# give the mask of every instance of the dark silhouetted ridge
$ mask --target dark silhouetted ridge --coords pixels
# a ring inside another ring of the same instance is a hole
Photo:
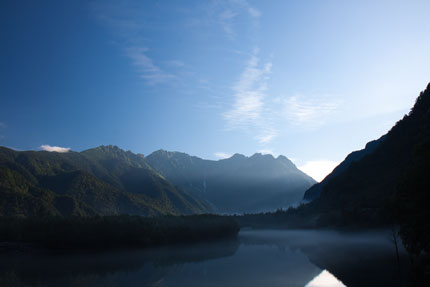
[[[397,198],[397,190],[408,177],[410,184],[403,193],[404,202],[413,197],[414,191],[413,179],[419,172],[411,174],[410,170],[417,166],[425,167],[427,174],[430,169],[430,161],[425,161],[425,154],[429,153],[430,131],[430,83],[426,90],[421,93],[409,114],[404,116],[385,136],[376,141],[369,143],[364,150],[352,154],[330,175],[320,184],[320,197],[309,204],[309,209],[319,213],[319,223],[324,224],[349,224],[372,225],[383,224],[393,220],[389,210]],[[427,184],[425,195],[421,195],[428,200],[428,186]]]

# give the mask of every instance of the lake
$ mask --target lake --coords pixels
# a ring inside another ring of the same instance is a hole
[[[407,259],[404,250],[400,251],[400,265],[396,259],[396,255],[389,231],[384,231],[361,233],[343,233],[332,231],[314,231],[244,230],[240,232],[237,240],[212,242],[192,245],[154,248],[143,250],[118,250],[106,252],[58,252],[36,251],[4,253],[0,255],[0,286],[167,286],[297,286],[305,287],[354,286],[402,286]]]

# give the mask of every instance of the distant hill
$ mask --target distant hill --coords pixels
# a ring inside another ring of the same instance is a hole
[[[264,155],[257,153],[250,157],[238,154],[226,159],[215,161],[203,159],[183,153],[159,150],[146,157],[144,161],[174,184],[193,195],[209,203],[218,211],[224,213],[234,213],[266,211],[288,206],[300,201],[305,190],[315,183],[313,179],[298,169],[290,160],[283,156],[275,158],[271,155]]]
[[[41,151],[25,151],[19,152],[0,146],[0,215],[20,215],[25,216],[38,215],[103,215],[126,214],[153,215],[166,214],[187,214],[207,212],[209,207],[187,193],[176,188],[147,164],[141,155],[137,155],[129,151],[124,151],[115,146],[102,146],[85,151],[61,153]]]
[[[318,214],[319,222],[323,224],[346,224],[375,225],[392,220],[392,214],[387,214],[392,209],[400,209],[411,218],[420,214],[428,214],[428,207],[424,210],[423,205],[428,206],[429,197],[427,180],[430,167],[430,162],[428,158],[430,144],[430,83],[425,91],[421,93],[409,114],[404,116],[385,136],[372,144],[374,148],[372,152],[367,152],[369,145],[364,150],[360,151],[359,159],[348,163],[343,162],[336,170],[341,167],[339,172],[334,172],[318,185],[321,190],[320,197],[311,202],[304,210],[308,210]],[[311,190],[306,191],[308,197]],[[410,207],[417,206],[416,210]],[[347,168],[342,168],[343,164]]]

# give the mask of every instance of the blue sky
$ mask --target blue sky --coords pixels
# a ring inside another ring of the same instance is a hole
[[[39,149],[55,146],[79,151],[103,144],[112,144],[137,152],[148,154],[157,149],[175,150],[210,159],[222,158],[238,152],[247,155],[259,152],[286,155],[307,173],[319,180],[350,152],[364,147],[365,143],[382,135],[411,108],[417,96],[430,80],[430,23],[428,19],[429,1],[228,1],[6,1],[0,3],[0,30],[2,41],[0,48],[0,145],[20,150]]]

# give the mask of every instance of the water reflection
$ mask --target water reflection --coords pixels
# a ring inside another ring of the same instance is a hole
[[[323,270],[320,274],[310,281],[305,287],[346,287],[345,285],[329,272],[327,270]]]
[[[43,251],[15,254],[3,254],[0,258],[0,286],[19,286],[23,285],[42,286],[153,286],[169,274],[178,270],[178,266],[188,263],[197,263],[221,257],[233,256],[239,245],[239,241],[223,241],[218,243],[204,244],[198,244],[191,246],[177,246],[140,250],[120,250],[105,252],[80,252],[76,253],[64,252],[41,252]]]
[[[227,241],[189,246],[177,246],[144,250],[128,250],[92,253],[55,253],[37,252],[6,254],[0,255],[0,286],[169,286],[312,286],[400,286],[399,274],[393,247],[383,233],[377,234],[346,235],[333,232],[309,231],[241,231],[238,241]],[[335,278],[345,285],[320,285],[326,280]]]
[[[408,262],[406,254],[401,248],[400,253],[400,267],[397,261],[394,245],[392,244],[389,231],[384,231],[360,233],[343,233],[332,231],[296,231],[249,231],[243,239],[243,244],[263,244],[275,246],[280,249],[295,250],[300,250],[320,271],[327,270],[337,278],[345,285],[349,287],[360,286],[405,286],[407,266]]]

